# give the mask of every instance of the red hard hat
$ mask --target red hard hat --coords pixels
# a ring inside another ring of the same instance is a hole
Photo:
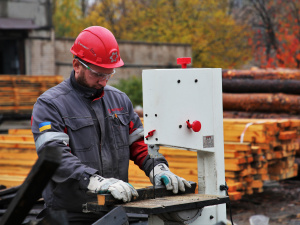
[[[103,27],[99,26],[92,26],[85,29],[79,34],[70,50],[74,55],[84,60],[85,61],[98,66],[106,68],[113,68],[120,67],[124,65],[124,63],[120,56],[118,44],[113,34],[107,29]]]

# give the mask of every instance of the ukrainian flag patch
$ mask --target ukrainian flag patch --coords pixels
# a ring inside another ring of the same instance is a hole
[[[51,122],[43,122],[39,124],[39,131],[41,132],[46,130],[51,129]]]

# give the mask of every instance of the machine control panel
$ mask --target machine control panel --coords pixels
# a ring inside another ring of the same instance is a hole
[[[224,117],[220,113],[222,110],[222,77],[220,68],[194,68],[190,69],[169,69],[143,70],[143,99],[145,142],[150,145],[161,145],[197,151],[198,150],[214,152],[215,141],[215,130],[218,126],[215,122],[216,117]]]

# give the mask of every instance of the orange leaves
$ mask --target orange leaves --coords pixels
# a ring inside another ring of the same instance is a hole
[[[257,9],[257,12],[262,11],[266,14],[257,17],[261,20],[257,23],[263,23],[259,30],[257,30],[254,43],[255,44],[254,48],[255,54],[259,61],[261,67],[279,67],[300,68],[299,54],[300,50],[300,22],[298,18],[300,11],[300,2],[297,0],[292,0],[288,1],[265,1],[266,5],[260,5],[261,8]],[[269,21],[265,19],[269,17]]]

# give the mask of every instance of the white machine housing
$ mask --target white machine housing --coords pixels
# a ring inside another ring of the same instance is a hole
[[[191,69],[167,69],[143,70],[143,100],[145,143],[149,145],[160,145],[189,150],[193,151],[197,151],[198,169],[198,194],[218,195],[225,196],[226,192],[220,190],[220,185],[225,185],[224,152],[223,125],[222,84],[222,74],[220,68],[195,68]],[[193,224],[215,224],[222,221],[226,224],[226,204],[205,207],[201,215]],[[191,124],[195,121],[200,121],[201,127],[200,132],[194,132],[193,129],[187,127],[187,120]],[[151,216],[149,220],[149,224],[165,224],[157,217]]]

